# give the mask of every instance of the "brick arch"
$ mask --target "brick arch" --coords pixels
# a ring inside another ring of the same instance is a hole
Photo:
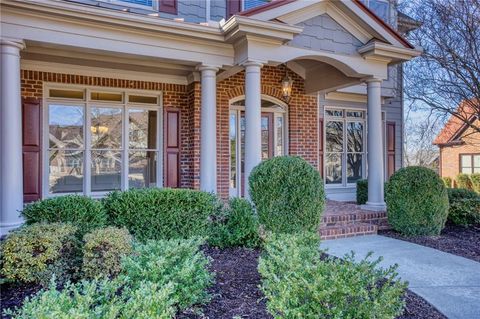
[[[267,85],[261,85],[261,94],[273,97],[281,101],[283,100],[282,91],[279,89],[273,86]],[[238,86],[231,89],[226,93],[229,100],[239,96],[245,95],[245,88],[242,84],[242,86]]]

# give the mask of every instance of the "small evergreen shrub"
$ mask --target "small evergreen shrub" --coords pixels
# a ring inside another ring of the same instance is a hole
[[[116,276],[121,270],[121,259],[123,258],[132,252],[132,243],[133,239],[126,228],[121,229],[113,227],[108,227],[101,229],[97,229],[92,232],[84,236],[83,259],[83,265],[82,269],[86,278],[93,278],[102,277],[111,278]]]
[[[442,179],[445,185],[445,187],[450,188],[452,188],[452,185],[453,181],[451,177],[442,177]]]
[[[215,195],[209,193],[186,189],[166,189],[150,188],[148,189],[133,189],[123,192],[116,191],[109,194],[103,201],[104,205],[109,217],[110,224],[119,227],[126,227],[135,238],[141,241],[152,239],[156,240],[178,238],[188,238],[194,236],[207,236],[210,229],[210,217],[219,213],[222,205]]]
[[[84,281],[77,284],[68,283],[62,291],[56,289],[56,283],[52,282],[49,289],[41,291],[33,297],[27,297],[21,309],[7,310],[6,314],[18,319],[57,318],[104,318],[137,319],[155,318],[164,319],[174,318],[175,310],[174,306],[175,300],[171,297],[172,285],[161,286],[148,282],[142,282],[137,289],[133,290],[120,280],[111,281],[107,280]]]
[[[79,246],[79,242],[75,235],[77,231],[76,227],[71,225],[65,224],[54,223],[50,224],[34,224],[29,226],[25,226],[16,231],[12,232],[1,244],[1,274],[6,278],[12,280],[16,280],[28,283],[39,283],[43,285],[47,285],[54,274],[61,283],[69,280],[77,274],[80,262],[78,258]]]
[[[456,179],[457,187],[460,188],[472,190],[473,188],[473,186],[469,175],[467,174],[461,173],[457,175]]]
[[[261,241],[259,235],[259,223],[251,205],[247,200],[240,198],[232,198],[229,202],[229,206],[227,210],[213,222],[212,233],[209,238],[209,244],[222,248],[240,246],[251,248],[260,246]]]
[[[97,228],[106,226],[107,217],[103,208],[101,202],[85,196],[75,195],[67,195],[41,200],[33,203],[26,206],[22,213],[25,219],[27,224],[40,223],[38,222],[49,223],[68,223],[78,227],[78,235],[80,239],[87,233]]]
[[[209,260],[198,248],[204,242],[196,237],[189,239],[177,239],[157,241],[149,241],[145,244],[136,245],[134,254],[126,257],[122,262],[123,274],[129,278],[129,283],[134,290],[144,281],[152,282],[160,287],[172,283],[173,291],[171,296],[175,301],[176,305],[183,310],[195,304],[203,303],[209,300],[209,296],[206,290],[213,282],[213,276],[208,270]]]
[[[473,173],[475,174],[471,174],[470,177],[473,189],[473,190],[479,194],[480,194],[480,173]]]
[[[450,205],[448,217],[448,221],[454,224],[464,226],[469,226],[475,224],[480,224],[480,195],[472,191],[465,189],[449,189],[448,192]]]
[[[386,197],[388,223],[397,231],[405,235],[411,236],[416,235],[439,235],[445,224],[447,218],[449,206],[447,191],[443,182],[434,171],[427,168],[419,167],[407,167],[399,170],[391,177],[387,186]]]
[[[366,202],[368,201],[368,180],[364,179],[360,180],[358,180],[356,184],[356,201],[358,205],[362,205],[367,203]]]
[[[253,169],[249,178],[250,194],[258,214],[260,223],[268,231],[291,233],[302,231],[317,231],[324,208],[325,198],[322,180],[318,171],[307,162],[299,157],[281,156],[265,160]]]
[[[402,298],[407,285],[398,278],[395,267],[384,269],[378,267],[380,260],[371,261],[367,258],[356,263],[353,255],[346,255],[343,260],[322,256],[318,246],[318,237],[303,235],[299,236],[282,234],[273,236],[267,239],[264,253],[260,259],[258,268],[262,278],[261,288],[267,300],[267,309],[274,318],[376,318],[393,319],[402,313],[404,305]]]

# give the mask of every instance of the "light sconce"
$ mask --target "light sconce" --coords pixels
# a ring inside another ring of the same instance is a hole
[[[293,84],[293,80],[288,74],[288,69],[285,65],[285,75],[281,83],[282,89],[282,94],[283,98],[287,103],[290,101],[291,97]]]

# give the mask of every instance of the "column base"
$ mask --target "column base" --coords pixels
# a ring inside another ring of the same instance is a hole
[[[381,203],[376,203],[368,202],[365,204],[360,206],[362,210],[377,211],[386,211],[387,208],[385,202]]]
[[[23,225],[23,221],[17,221],[19,222],[9,223],[2,223],[0,226],[0,238],[4,237],[6,235],[11,231]]]

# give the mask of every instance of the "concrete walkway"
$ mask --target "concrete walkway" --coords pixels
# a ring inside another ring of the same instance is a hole
[[[382,268],[396,263],[399,265],[398,272],[401,278],[409,282],[409,289],[426,300],[449,318],[456,319],[480,319],[480,263],[474,261],[437,250],[404,241],[377,235],[368,236],[355,237],[324,241],[320,245],[321,249],[328,249],[328,253],[336,256],[341,257],[353,250],[356,254],[356,259],[362,259],[370,251],[374,252],[373,258],[383,255]]]

